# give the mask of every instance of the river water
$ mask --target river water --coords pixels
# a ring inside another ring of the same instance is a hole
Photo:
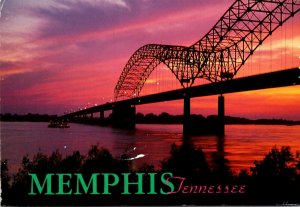
[[[25,155],[32,157],[35,153],[40,152],[50,155],[53,151],[58,150],[64,155],[71,155],[73,151],[79,150],[82,154],[86,154],[92,145],[98,144],[101,147],[107,148],[116,158],[126,152],[132,152],[136,155],[143,154],[140,159],[134,160],[138,166],[145,163],[154,165],[156,169],[160,169],[160,161],[167,158],[170,154],[171,145],[174,143],[178,145],[182,143],[182,125],[138,124],[134,132],[108,127],[93,126],[80,124],[71,123],[68,129],[48,128],[46,123],[20,122],[1,122],[1,159],[7,159],[9,164],[9,168],[11,172],[15,173],[21,165],[22,157]],[[293,153],[300,150],[300,126],[270,125],[226,125],[226,136],[222,138],[215,136],[195,136],[190,139],[191,143],[203,150],[208,161],[211,159],[212,153],[221,153],[229,162],[230,167],[236,172],[242,169],[249,169],[253,164],[254,160],[261,160],[275,145],[278,149],[283,146],[290,146]]]

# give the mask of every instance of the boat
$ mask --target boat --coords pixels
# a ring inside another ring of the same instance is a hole
[[[70,128],[70,125],[66,122],[63,120],[59,121],[50,121],[49,125],[47,126],[50,128]]]

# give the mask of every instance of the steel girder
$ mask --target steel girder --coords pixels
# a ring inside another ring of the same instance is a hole
[[[171,71],[180,82],[183,87],[191,87],[196,78],[203,78],[213,82],[232,79],[247,60],[262,43],[279,27],[289,19],[299,12],[300,8],[300,0],[236,0],[208,33],[197,42],[189,47],[183,46],[149,44],[141,47],[129,59],[122,72],[115,88],[115,99],[122,98],[130,98],[138,96],[144,84],[151,73],[159,64],[164,63]]]

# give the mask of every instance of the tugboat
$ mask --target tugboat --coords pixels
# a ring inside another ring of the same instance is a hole
[[[57,121],[53,121],[51,120],[48,126],[50,128],[70,128],[70,124],[69,126],[68,123],[63,120]]]
[[[48,126],[50,128],[57,128],[57,123],[58,122],[54,121],[51,120]]]

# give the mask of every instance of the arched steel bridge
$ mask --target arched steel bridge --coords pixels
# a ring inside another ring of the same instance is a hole
[[[279,27],[285,22],[296,14],[300,9],[300,0],[236,0],[207,34],[194,44],[190,46],[181,46],[152,44],[144,45],[135,52],[128,61],[121,74],[114,91],[115,99],[132,98],[138,96],[144,84],[151,73],[158,65],[162,63],[166,65],[180,82],[184,88],[192,86],[196,78],[203,78],[213,82],[232,79],[247,60],[262,43]]]

